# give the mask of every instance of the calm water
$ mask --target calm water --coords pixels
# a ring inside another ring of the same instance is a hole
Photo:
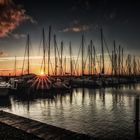
[[[7,98],[0,99],[0,109],[29,118],[35,119],[45,123],[51,124],[56,126],[68,129],[74,131],[91,135],[95,137],[104,138],[114,138],[118,139],[122,138],[131,139],[134,137],[134,125],[133,121],[135,116],[134,111],[135,113],[135,105],[134,107],[135,100],[135,96],[140,93],[140,84],[135,85],[123,86],[117,89],[113,88],[99,89],[73,89],[72,93],[58,94],[54,96],[45,97],[39,93],[40,95],[32,97],[25,95],[23,97],[19,96],[11,96]]]

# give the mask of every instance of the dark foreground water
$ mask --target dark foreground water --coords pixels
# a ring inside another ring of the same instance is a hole
[[[59,93],[55,95],[44,95],[40,93],[35,96],[28,96],[25,94],[21,96],[20,92],[18,96],[16,95],[11,96],[8,98],[0,98],[0,109],[19,115],[29,118],[41,121],[42,122],[64,128],[74,131],[91,135],[95,137],[103,139],[103,138],[108,139],[133,139],[135,134],[134,128],[135,110],[135,98],[140,92],[140,83],[135,85],[126,85],[119,88],[94,89],[73,89],[71,93],[67,92],[61,94]]]

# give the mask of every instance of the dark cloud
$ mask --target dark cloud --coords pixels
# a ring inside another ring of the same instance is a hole
[[[88,25],[76,25],[74,26],[68,27],[62,30],[61,32],[84,32],[89,30],[90,28],[90,26]]]
[[[12,0],[0,0],[0,37],[4,37],[6,36],[15,29],[23,22],[28,20],[33,23],[35,22],[30,16],[26,15],[26,11],[20,6],[19,5],[15,5]]]
[[[9,35],[15,39],[27,38],[25,37],[28,35],[25,34],[17,33],[13,33]]]
[[[85,32],[90,30],[91,28],[92,30],[92,25],[91,24],[87,24],[77,19],[73,20],[72,22],[70,22],[69,26],[64,28],[64,29],[61,30],[61,32]]]
[[[75,1],[72,7],[72,11],[73,9],[74,11],[79,9],[90,10],[92,8],[92,4],[93,4],[92,0],[75,0]]]
[[[86,26],[82,26],[80,27],[74,27],[66,28],[62,31],[65,32],[80,32],[85,31],[89,28]]]

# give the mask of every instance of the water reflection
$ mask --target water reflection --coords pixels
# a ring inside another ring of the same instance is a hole
[[[12,107],[11,106],[10,98],[8,97],[0,97],[0,108],[4,107],[8,108]]]
[[[134,138],[134,125],[133,121],[135,116],[134,102],[136,93],[139,94],[140,84],[134,85],[126,85],[115,88],[90,89],[85,88],[73,89],[69,92],[49,93],[48,94],[44,93],[28,94],[30,93],[19,93],[15,95],[9,97],[9,105],[7,105],[8,102],[3,100],[4,104],[0,107],[5,110],[16,114],[34,119],[50,124],[68,129],[75,131],[92,135],[97,137],[104,138],[119,138],[119,139],[123,138],[130,139]]]

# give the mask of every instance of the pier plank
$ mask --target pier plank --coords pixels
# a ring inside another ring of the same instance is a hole
[[[10,126],[16,128],[25,132],[33,135],[43,139],[46,140],[92,140],[96,139],[92,137],[84,134],[81,134],[64,129],[54,126],[42,123],[38,121],[37,121],[22,117],[6,112],[2,111],[0,111],[0,122]]]

